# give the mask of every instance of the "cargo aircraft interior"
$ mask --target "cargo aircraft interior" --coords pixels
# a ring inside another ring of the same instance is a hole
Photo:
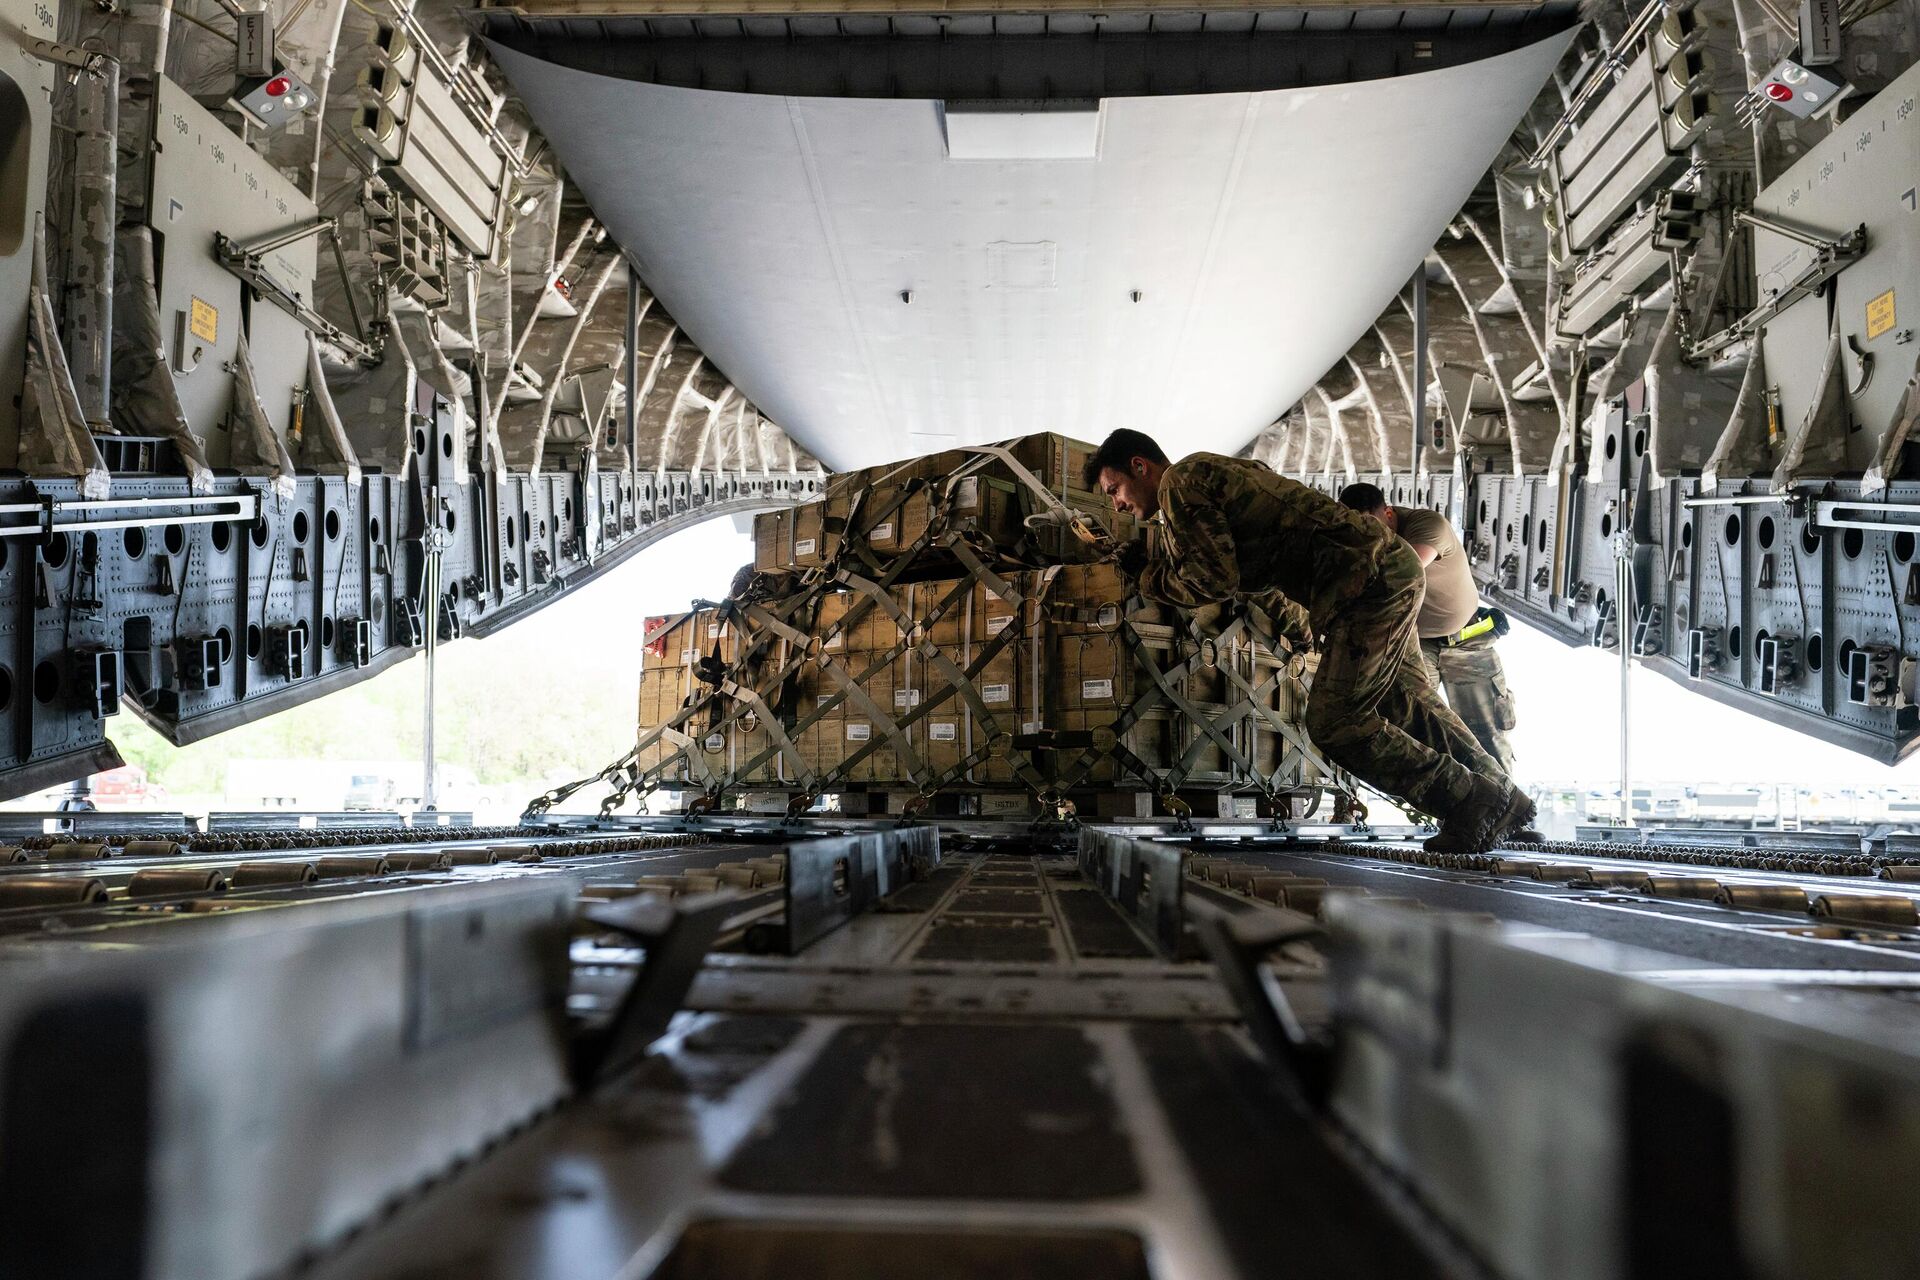
[[[1920,742],[1920,0],[1499,0],[1469,4],[838,0],[0,0],[0,801],[75,785],[71,804],[0,808],[0,1181],[17,1209],[0,1230],[0,1276],[58,1280],[1253,1280],[1890,1280],[1920,1271],[1920,825],[1891,821],[1761,831],[1633,816],[1545,835],[1513,821],[1480,846],[1356,772],[1311,710],[1326,618],[1257,583],[1198,605],[1152,597],[1127,555],[1178,556],[1164,516],[1118,509],[1093,449],[1117,427],[1299,481],[1322,506],[1360,484],[1451,529],[1481,602],[1521,626],[1635,672],[1884,770]],[[90,807],[85,781],[123,764],[115,730],[136,722],[183,748],[314,704],[455,643],[468,650],[712,519],[752,527],[753,563],[622,642],[640,679],[630,749],[490,824],[452,808],[195,812]],[[1624,714],[1600,687],[1585,720],[1607,735]],[[1633,731],[1688,740],[1682,717]]]

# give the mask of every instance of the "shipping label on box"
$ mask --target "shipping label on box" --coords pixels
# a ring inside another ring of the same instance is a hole
[[[867,723],[848,722],[845,728],[845,736],[848,741],[866,741],[871,738],[872,726]]]
[[[1002,795],[986,794],[979,797],[979,812],[982,817],[1014,817],[1028,815],[1032,802],[1027,795]]]
[[[818,544],[816,538],[804,538],[795,540],[794,549],[794,554],[796,558],[804,556],[811,556],[815,554]]]
[[[895,689],[893,697],[893,704],[896,709],[906,710],[918,706],[921,700],[921,691],[916,689]]]
[[[991,683],[981,686],[981,695],[982,701],[988,704],[997,704],[1012,703],[1012,686],[1007,683]]]
[[[986,636],[991,637],[997,636],[1007,628],[1014,620],[1012,616],[990,617],[986,619],[984,628]]]
[[[895,526],[891,520],[875,525],[869,532],[868,537],[869,543],[890,543],[893,539]]]
[[[1081,683],[1081,697],[1082,701],[1109,700],[1113,699],[1114,687],[1112,679],[1108,678],[1084,679]]]
[[[953,721],[928,721],[928,737],[930,741],[939,742],[953,742],[957,740],[957,724]]]

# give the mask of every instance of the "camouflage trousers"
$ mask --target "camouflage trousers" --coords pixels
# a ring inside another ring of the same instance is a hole
[[[1442,820],[1471,795],[1476,776],[1502,787],[1511,785],[1504,772],[1447,705],[1427,675],[1414,625],[1424,593],[1424,571],[1412,549],[1403,545],[1393,551],[1369,589],[1330,620],[1321,639],[1320,658],[1305,708],[1305,724],[1312,741],[1331,761],[1371,785]]]
[[[1450,647],[1433,638],[1421,641],[1422,656],[1431,682],[1443,691],[1448,704],[1486,752],[1510,775],[1514,768],[1514,754],[1506,733],[1517,726],[1515,707],[1495,645],[1495,638],[1490,632]]]

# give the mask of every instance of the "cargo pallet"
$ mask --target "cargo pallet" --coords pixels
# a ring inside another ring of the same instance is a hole
[[[1348,806],[1353,788],[1310,744],[1301,723],[1312,659],[1305,653],[1303,611],[1276,595],[1188,612],[1140,598],[1109,558],[1132,522],[1099,512],[1104,499],[1075,486],[1089,447],[1046,435],[833,478],[824,501],[757,519],[755,565],[724,602],[649,622],[644,639],[636,748],[596,775],[534,801],[536,814],[597,780],[612,786],[605,812],[653,791],[687,792],[699,812],[734,807],[749,793],[763,812],[777,795],[797,814],[829,795],[841,811],[1006,814],[1043,810],[1138,818],[1155,801],[1163,814],[1282,818],[1314,811],[1323,791]]]

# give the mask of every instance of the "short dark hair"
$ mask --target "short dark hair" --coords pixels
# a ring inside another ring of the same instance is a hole
[[[1137,430],[1122,428],[1112,432],[1089,458],[1083,469],[1083,483],[1087,489],[1098,489],[1101,470],[1109,468],[1125,473],[1134,457],[1144,457],[1162,466],[1168,463],[1167,455],[1151,437]]]
[[[1342,505],[1357,511],[1370,514],[1388,506],[1387,496],[1378,486],[1368,483],[1362,482],[1349,485],[1340,492],[1338,500]]]

